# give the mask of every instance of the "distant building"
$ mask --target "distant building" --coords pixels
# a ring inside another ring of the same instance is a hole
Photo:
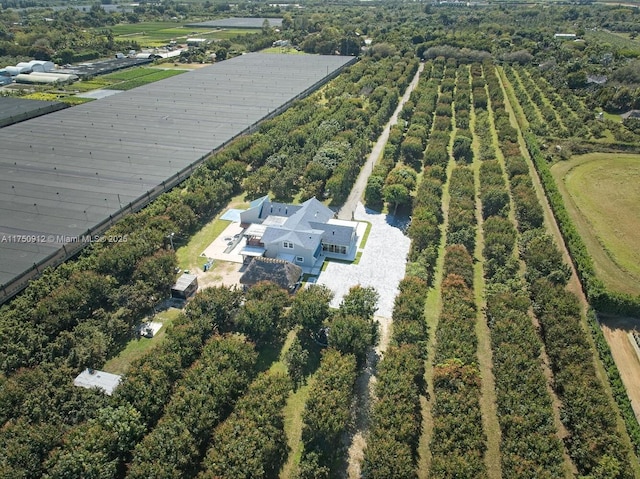
[[[121,381],[121,376],[105,372],[87,368],[74,379],[74,385],[80,387],[89,389],[96,388],[103,390],[107,395],[111,395]]]
[[[0,69],[0,85],[6,85],[12,83],[12,78],[9,72],[5,69]]]
[[[557,33],[553,35],[555,39],[564,40],[574,40],[577,38],[576,34],[564,33]]]
[[[603,75],[587,75],[587,83],[596,84],[601,85],[606,83],[608,79],[607,76]]]
[[[197,276],[192,274],[183,273],[175,284],[171,288],[171,298],[183,299],[185,300],[195,294],[198,288]]]
[[[640,119],[640,110],[631,110],[629,111],[624,113],[620,115],[622,119],[630,119],[628,118],[635,119]]]

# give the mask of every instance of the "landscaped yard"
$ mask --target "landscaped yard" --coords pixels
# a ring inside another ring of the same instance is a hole
[[[244,200],[244,193],[232,198],[227,206],[221,210],[220,214],[201,229],[193,236],[187,244],[176,249],[176,253],[179,267],[184,270],[193,270],[197,267],[200,267],[203,259],[200,255],[229,225],[231,221],[222,220],[218,218],[229,208],[245,208],[249,205]]]
[[[640,294],[640,252],[637,246],[640,242],[640,190],[637,185],[640,180],[640,155],[596,153],[574,157],[570,161],[557,163],[551,168],[557,183],[565,197],[565,203],[593,259],[597,274],[611,289],[634,294]]]

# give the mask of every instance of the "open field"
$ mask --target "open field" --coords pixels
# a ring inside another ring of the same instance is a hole
[[[227,39],[240,35],[251,33],[255,33],[256,29],[210,29],[198,31],[197,29],[185,27],[175,22],[146,22],[134,24],[122,24],[114,26],[111,29],[117,41],[133,41],[145,47],[153,47],[166,45],[172,40],[183,40],[189,37],[205,38],[215,40]]]
[[[593,39],[606,42],[617,47],[628,48],[634,50],[640,50],[640,42],[629,38],[622,33],[617,33],[601,30],[594,31],[590,30],[585,33],[585,39],[588,41]]]
[[[593,259],[597,274],[611,290],[640,295],[640,251],[636,248],[640,241],[640,191],[637,186],[640,178],[640,155],[614,154],[602,154],[596,153],[575,157],[567,162],[560,162],[552,167],[552,172],[563,195],[568,209]]]
[[[119,90],[129,90],[144,85],[165,79],[185,72],[181,70],[167,70],[147,69],[151,71],[135,78],[119,83],[114,84],[109,88]]]

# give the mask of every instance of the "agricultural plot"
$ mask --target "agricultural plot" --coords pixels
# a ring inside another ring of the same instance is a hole
[[[148,74],[134,78],[130,80],[111,85],[110,88],[117,90],[130,90],[134,88],[161,80],[184,73],[184,71],[176,70],[155,70]]]
[[[171,39],[184,38],[191,35],[193,31],[173,22],[145,22],[143,23],[114,25],[111,29],[117,41],[134,41],[145,46],[157,46],[166,45]]]
[[[172,40],[183,41],[190,37],[205,38],[213,40],[228,39],[240,35],[255,33],[254,29],[224,29],[212,28],[199,31],[193,28],[188,28],[174,22],[145,22],[134,24],[123,24],[112,27],[112,31],[117,41],[129,42],[135,42],[144,47],[157,47],[166,45]]]
[[[570,161],[556,163],[551,170],[563,195],[565,203],[584,241],[593,260],[597,275],[613,290],[633,294],[640,294],[640,252],[637,247],[640,242],[640,191],[637,184],[640,179],[640,155],[589,154],[572,158]]]

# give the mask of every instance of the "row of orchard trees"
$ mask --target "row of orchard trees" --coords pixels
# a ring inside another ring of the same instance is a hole
[[[416,478],[417,452],[422,422],[420,396],[425,393],[424,368],[427,352],[428,332],[424,314],[425,304],[428,288],[426,282],[418,277],[408,276],[400,282],[399,291],[394,304],[391,344],[377,368],[377,380],[375,384],[375,401],[371,409],[370,425],[363,465],[363,477],[369,479],[407,479]]]
[[[377,163],[368,180],[365,196],[367,206],[377,209],[381,209],[383,202],[387,202],[395,214],[399,206],[409,206],[417,184],[417,174],[421,169],[423,155],[431,128],[431,116],[429,112],[429,104],[435,101],[434,91],[425,90],[425,83],[430,78],[433,67],[432,63],[427,63],[422,72],[417,86],[412,92],[408,101],[404,104],[399,121],[391,127],[383,158]]]
[[[343,299],[337,311],[333,312],[325,323],[328,330],[327,340],[328,348],[323,351],[319,367],[311,381],[308,396],[302,414],[302,438],[303,448],[297,474],[298,479],[310,479],[335,477],[339,463],[344,458],[343,436],[349,429],[352,423],[354,388],[358,371],[365,365],[367,351],[377,342],[378,336],[377,324],[372,317],[377,309],[378,293],[371,287],[353,286]],[[322,287],[312,286],[305,295],[309,296],[323,292]],[[316,296],[316,311],[325,296]],[[329,304],[326,298],[324,305]]]
[[[569,434],[565,441],[566,450],[578,471],[582,476],[621,478],[633,477],[629,459],[630,451],[616,428],[617,411],[596,372],[592,348],[581,324],[582,309],[576,296],[565,289],[571,270],[563,263],[561,253],[542,227],[542,214],[523,214],[533,207],[535,193],[529,181],[523,181],[524,176],[529,174],[528,165],[520,155],[519,146],[507,138],[501,140],[500,146],[505,158],[520,237],[519,244],[520,256],[526,266],[525,278],[531,298],[534,313],[540,323],[542,342],[548,355],[553,376],[552,385],[561,403],[560,417]],[[526,460],[531,449],[524,451],[517,440],[510,442],[508,465],[518,472],[525,465],[536,474],[544,473],[553,478],[562,470],[560,444],[554,435],[548,412],[550,408],[549,400],[545,396],[525,403],[530,408],[521,410],[522,419],[518,422],[526,421],[529,441],[542,452],[536,460]],[[518,276],[514,275],[516,279],[506,283],[489,298],[488,310],[495,323],[493,327],[494,339],[506,338],[500,326],[510,326],[514,335],[518,326],[504,320],[520,321],[520,328],[526,325],[525,316],[529,308],[528,298],[521,294]],[[526,339],[527,329],[519,329],[522,340],[517,344],[518,352],[529,351],[529,358],[523,355],[521,365],[528,364],[530,381],[518,388],[522,396],[540,388],[543,383],[538,367],[533,361],[539,347],[533,337]],[[485,76],[489,90],[498,101],[503,101],[502,92],[492,65],[485,65]],[[504,422],[505,415],[501,415],[503,427],[509,432],[513,422]],[[493,274],[490,281],[499,281],[500,276]],[[512,268],[514,274],[518,270],[515,264]],[[514,407],[509,403],[511,415]],[[541,208],[536,199],[537,209]]]
[[[502,472],[505,477],[521,478],[528,477],[560,477],[565,474],[562,446],[554,420],[554,413],[541,359],[542,344],[528,314],[531,303],[525,292],[524,282],[519,272],[519,263],[515,254],[517,232],[510,215],[511,207],[503,165],[502,149],[497,150],[492,146],[491,129],[486,129],[485,120],[490,124],[496,110],[505,108],[500,93],[494,93],[490,104],[482,111],[476,110],[476,118],[482,117],[483,122],[477,123],[475,131],[482,148],[493,155],[481,155],[482,161],[479,172],[482,213],[484,274],[487,286],[486,299],[486,318],[490,328],[498,419],[501,431],[500,447]],[[489,82],[492,88],[498,88],[491,64],[485,64],[484,69],[479,65],[472,66],[472,74],[479,83]],[[504,147],[506,139],[499,145]]]
[[[296,327],[303,336],[317,333],[320,326],[327,326],[329,348],[323,352],[319,370],[315,374],[302,418],[304,450],[299,469],[300,478],[315,477],[323,470],[330,477],[343,453],[339,443],[351,422],[353,387],[358,369],[364,365],[366,351],[376,342],[377,331],[373,318],[379,295],[371,288],[354,287],[344,298],[338,310],[330,311],[331,292],[323,286],[312,286],[291,300],[286,292],[268,282],[259,284],[244,294],[235,289],[213,288],[198,293],[167,333],[165,341],[131,365],[121,384],[110,399],[94,391],[71,387],[77,398],[68,404],[60,398],[60,414],[67,414],[92,394],[101,399],[99,404],[94,398],[89,405],[99,408],[90,416],[80,416],[66,432],[22,422],[10,425],[3,442],[8,453],[3,459],[3,468],[14,477],[44,476],[51,478],[78,477],[176,477],[265,478],[277,476],[289,453],[284,427],[283,407],[298,377],[290,367],[288,375],[269,372],[259,373],[258,351],[281,346],[287,332]],[[0,398],[5,414],[11,414],[7,407],[33,407],[41,392],[28,390],[30,383],[17,375],[7,381]],[[24,463],[25,453],[35,462]]]
[[[487,473],[484,459],[486,440],[480,407],[481,377],[478,365],[476,327],[477,312],[474,291],[473,259],[470,253],[475,247],[476,227],[475,184],[473,171],[466,164],[470,159],[468,154],[457,155],[450,159],[449,193],[450,197],[446,226],[446,245],[440,291],[442,306],[435,333],[436,348],[433,361],[433,402],[431,412],[433,420],[433,429],[430,444],[431,458],[429,472],[431,477],[483,477]],[[470,107],[469,90],[470,77],[468,67],[462,66],[456,70],[454,64],[446,68],[453,71],[455,97],[461,102],[460,108],[453,108],[456,131],[453,142],[464,137],[470,141],[469,123],[463,113],[459,136],[457,132],[457,111],[466,111]],[[446,119],[444,108],[440,114]]]
[[[421,93],[414,104],[411,122],[422,122],[429,128],[428,144],[423,156],[423,176],[413,200],[412,220],[407,233],[411,239],[411,247],[408,260],[407,273],[422,278],[427,284],[432,285],[441,234],[440,227],[443,220],[442,204],[443,185],[446,180],[446,161],[431,158],[428,153],[435,151],[435,144],[440,146],[447,157],[448,137],[448,126],[444,130],[437,130],[435,126],[435,118],[436,106],[444,104],[439,100],[446,94],[440,91],[440,86],[445,70],[443,62],[438,61],[433,64],[430,78],[420,84],[418,89]],[[440,128],[444,126],[442,121],[438,121]]]
[[[346,199],[370,148],[370,142],[376,138],[398,104],[399,93],[409,84],[417,68],[417,60],[408,58],[398,61],[387,59],[376,61],[368,57],[349,68],[319,94],[318,98],[301,102],[276,119],[266,122],[261,126],[253,148],[255,156],[249,163],[249,173],[242,185],[251,199],[271,192],[277,200],[288,201],[299,193],[302,200],[316,196],[320,198],[330,197],[334,204],[340,204]],[[323,105],[319,106],[317,100],[322,100]]]

